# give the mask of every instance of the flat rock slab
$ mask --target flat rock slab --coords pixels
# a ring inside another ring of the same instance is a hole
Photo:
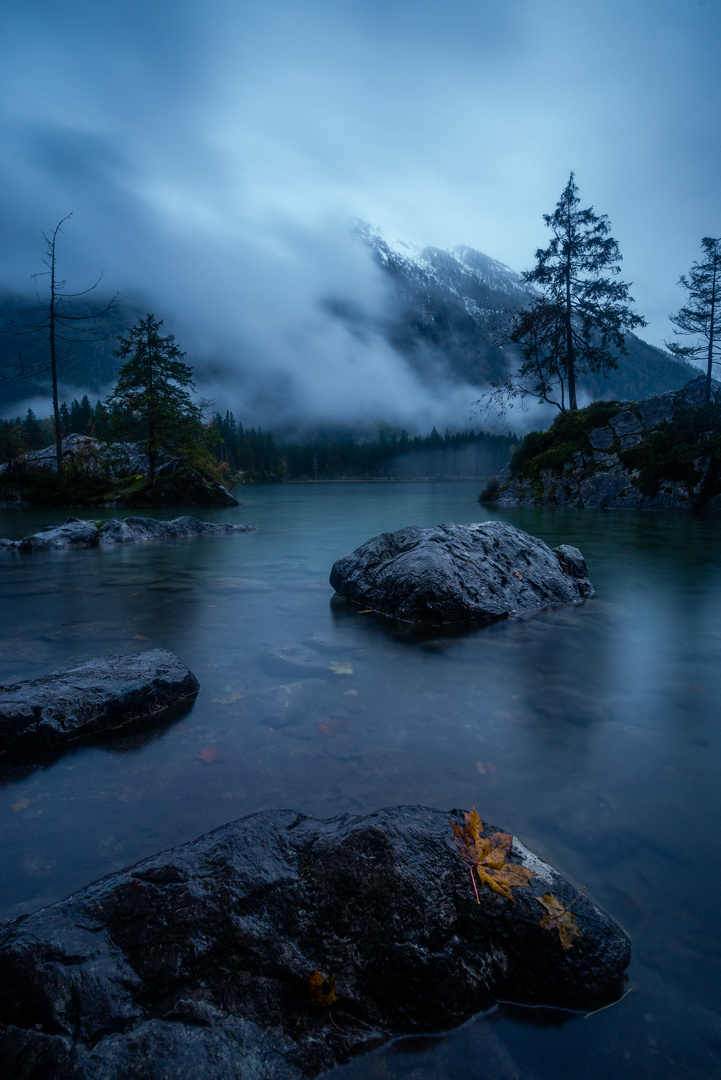
[[[449,818],[462,825],[462,814],[419,807],[394,807],[363,817],[343,815],[321,822],[289,810],[257,813],[105,878],[60,903],[8,924],[0,933],[0,1055],[9,1076],[25,1080],[161,1080],[171,1076],[179,1080],[302,1080],[400,1034],[450,1029],[498,1000],[588,1010],[618,1000],[631,947],[624,932],[559,874],[515,840],[510,859],[533,870],[530,887],[514,887],[514,902],[479,884],[477,903],[468,869],[454,844]],[[549,893],[573,907],[583,934],[564,952],[557,932],[540,926],[545,910],[535,898]],[[316,996],[308,978],[317,972]]]
[[[168,709],[195,695],[199,689],[199,681],[180,659],[167,650],[155,649],[131,655],[116,654],[100,657],[72,667],[57,670],[41,678],[0,688],[0,762],[23,756],[38,756],[55,750],[73,741],[129,726],[147,726],[158,721]]]
[[[478,524],[445,524],[428,528],[413,526],[391,533],[379,534],[333,565],[329,583],[346,599],[393,618],[419,624],[485,624],[510,616],[521,615],[548,607],[578,603],[594,594],[584,558],[578,549],[565,544],[551,550],[543,541],[506,523],[495,521]]]
[[[125,519],[111,519],[101,523],[70,517],[60,526],[49,526],[34,535],[15,541],[0,539],[0,549],[29,552],[73,547],[78,548],[117,544],[126,544],[150,540],[219,535],[257,531],[255,527],[246,524],[210,523],[201,521],[193,516],[185,515],[169,521],[143,517],[129,517]]]

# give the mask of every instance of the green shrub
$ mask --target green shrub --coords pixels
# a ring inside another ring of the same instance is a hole
[[[620,452],[619,457],[625,467],[640,471],[636,484],[644,495],[655,495],[663,481],[673,480],[695,485],[701,478],[701,474],[694,464],[695,460],[706,457],[712,459],[707,477],[705,497],[710,497],[721,489],[721,405],[711,404],[698,408],[679,411],[672,421],[663,423],[660,427],[649,433],[640,445]]]
[[[547,431],[533,431],[526,436],[511,459],[510,464],[511,474],[521,479],[537,479],[544,468],[559,473],[575,451],[589,451],[587,436],[593,429],[605,426],[613,416],[628,407],[628,403],[600,401],[576,411],[561,412]]]

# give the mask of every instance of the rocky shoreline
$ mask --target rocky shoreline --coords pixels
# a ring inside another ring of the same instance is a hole
[[[721,403],[721,384],[712,383],[712,406],[704,406],[705,377],[690,381],[684,388],[638,402],[608,403],[608,420],[583,433],[576,442],[566,442],[560,433],[556,443],[520,464],[513,459],[484,491],[479,501],[501,506],[567,506],[590,509],[625,509],[666,511],[721,510],[721,461],[704,428],[704,409],[714,411]],[[600,402],[577,414],[581,424],[585,415],[605,404]],[[689,436],[693,413],[699,416],[698,432]],[[708,422],[715,437],[719,420],[712,415]],[[545,434],[552,435],[557,423]]]
[[[63,502],[78,505],[150,507],[155,506],[238,506],[239,502],[219,480],[181,456],[162,456],[156,470],[154,486],[148,484],[149,460],[137,443],[104,443],[90,436],[71,434],[62,439],[61,456],[65,479]],[[43,449],[25,452],[10,465],[0,463],[0,505],[7,508],[28,505],[43,505],[57,500],[58,492],[48,485],[57,468],[56,449],[53,445]]]

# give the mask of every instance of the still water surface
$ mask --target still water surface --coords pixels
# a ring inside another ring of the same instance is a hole
[[[721,938],[719,927],[721,804],[721,520],[533,509],[490,512],[477,506],[477,483],[262,486],[242,489],[242,508],[204,513],[206,520],[247,521],[260,531],[238,536],[26,556],[0,553],[0,683],[6,684],[108,652],[164,647],[178,654],[200,678],[201,690],[193,709],[181,719],[147,733],[72,750],[50,764],[0,771],[0,921],[54,902],[92,880],[245,814],[287,806],[321,817],[403,803],[478,809],[485,820],[514,832],[586,890],[628,930],[634,943],[627,998],[590,1018],[503,1006],[447,1035],[403,1040],[337,1070],[337,1079],[519,1080],[682,1080],[721,1076]],[[332,562],[381,530],[500,517],[555,544],[575,543],[585,554],[598,596],[581,606],[461,634],[413,633],[333,602],[327,579]],[[24,536],[64,513],[0,512],[0,536]]]

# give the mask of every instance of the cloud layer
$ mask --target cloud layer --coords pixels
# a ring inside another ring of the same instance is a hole
[[[323,313],[323,298],[342,295],[380,318],[388,302],[387,287],[367,258],[347,237],[347,221],[356,215],[438,247],[467,243],[520,270],[532,264],[534,248],[545,242],[542,213],[551,210],[572,168],[584,202],[609,215],[625,256],[624,273],[657,345],[669,334],[667,315],[682,303],[676,280],[699,255],[700,237],[721,233],[717,194],[719,144],[713,137],[719,94],[718,46],[721,17],[718,3],[610,1],[600,7],[555,0],[541,6],[526,0],[452,0],[441,7],[423,0],[260,2],[167,5],[133,0],[104,6],[76,0],[60,5],[13,0],[6,15],[2,79],[3,192],[0,284],[21,290],[40,262],[40,233],[72,210],[60,252],[70,285],[84,286],[103,270],[108,287],[144,297],[186,347],[191,361],[212,362],[223,379],[215,388],[242,414],[364,418],[465,423],[473,391],[442,384],[429,393],[378,334],[359,338]]]

